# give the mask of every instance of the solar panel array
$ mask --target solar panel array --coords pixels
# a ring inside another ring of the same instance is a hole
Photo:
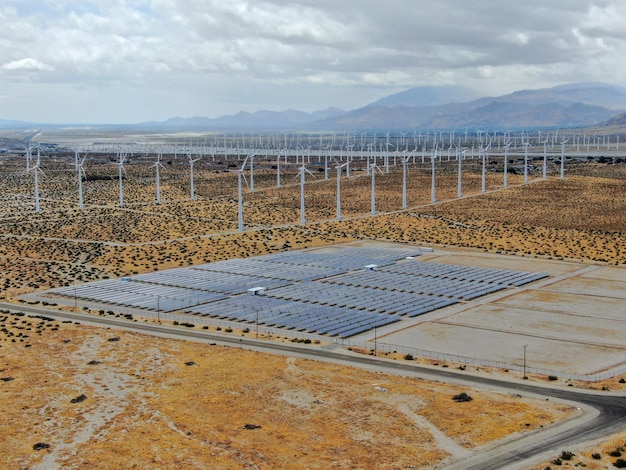
[[[463,301],[469,300],[513,286],[520,286],[548,276],[542,273],[462,266],[405,259],[421,253],[412,247],[378,248],[351,246],[336,246],[312,250],[279,253],[248,259],[237,259],[138,275],[130,278],[105,280],[83,285],[58,288],[48,292],[60,296],[154,311],[181,312],[191,315],[250,323],[312,333],[348,337],[399,321],[404,317],[415,317]],[[249,295],[248,290],[259,286],[265,289],[261,295]]]

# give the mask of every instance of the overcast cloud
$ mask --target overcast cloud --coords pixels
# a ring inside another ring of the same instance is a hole
[[[198,115],[215,117],[240,111],[299,109],[309,111],[335,106],[351,110],[377,99],[414,86],[449,84],[469,86],[486,95],[497,95],[525,88],[537,88],[581,81],[603,81],[624,86],[626,80],[626,3],[622,0],[436,0],[299,0],[2,0],[0,12],[0,119],[17,119],[40,122],[93,123],[128,123]]]

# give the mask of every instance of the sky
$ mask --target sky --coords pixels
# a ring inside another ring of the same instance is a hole
[[[294,0],[1,0],[0,15],[0,119],[46,123],[117,124],[165,120],[173,117],[218,116],[244,111],[296,109],[309,112],[334,106],[347,110],[356,109],[385,96],[417,86],[460,85],[477,90],[481,96],[495,96],[523,89],[543,88],[567,83],[595,81],[626,85],[626,39],[626,1],[615,0]]]

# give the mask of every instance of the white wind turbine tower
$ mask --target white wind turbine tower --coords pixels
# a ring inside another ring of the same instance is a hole
[[[306,223],[305,210],[304,185],[305,187],[305,173],[309,173],[313,178],[314,176],[310,171],[305,168],[304,157],[302,160],[302,164],[301,168],[296,177],[300,176],[300,185],[301,189],[300,200],[301,225]]]
[[[544,146],[543,163],[543,178],[544,180],[547,179],[547,149],[548,139],[545,139],[547,140],[543,141]]]
[[[157,159],[154,165],[156,174],[156,202],[157,204],[161,204],[161,198],[160,175],[160,169],[164,167],[161,162],[162,153],[159,151],[157,155]]]
[[[119,187],[119,201],[120,207],[124,206],[123,183],[123,174],[125,174],[125,170],[124,165],[126,158],[126,154],[121,152],[119,154],[119,160],[117,164],[118,165]]]
[[[435,203],[436,201],[436,188],[435,171],[437,152],[437,146],[433,147],[433,152],[431,158],[431,203]]]
[[[504,187],[507,188],[508,186],[508,155],[509,147],[511,146],[512,142],[508,142],[510,143],[505,144],[504,151]]]
[[[560,178],[563,179],[565,178],[565,144],[569,141],[564,139],[561,143],[561,152],[560,173]]]
[[[190,171],[190,200],[193,201],[195,200],[194,174],[194,164],[195,162],[200,160],[201,158],[192,159],[192,154],[189,152],[187,155],[189,163]]]
[[[457,196],[458,198],[462,198],[463,194],[462,187],[462,162],[464,159],[466,150],[461,151],[463,152],[458,152],[458,148],[457,150],[458,168],[457,176],[458,180],[457,181]]]
[[[79,209],[84,209],[83,189],[82,179],[84,175],[86,177],[83,165],[87,157],[88,151],[79,163],[79,154],[78,150],[75,150],[75,167],[77,174],[78,183]]]
[[[35,191],[35,212],[37,213],[41,212],[40,204],[39,189],[39,171],[42,175],[44,174],[40,167],[40,148],[38,145],[37,150],[37,158],[35,166],[30,166],[31,151],[32,147],[28,149],[27,160],[27,171],[33,171]]]
[[[527,142],[523,144],[525,148],[524,163],[524,183],[528,183],[528,148],[533,146],[528,142]]]
[[[336,166],[337,172],[337,192],[336,203],[337,201],[336,208],[336,216],[337,220],[342,220],[341,207],[341,172],[343,167],[349,164],[348,162],[344,163],[344,164]]]
[[[407,201],[407,164],[410,157],[411,156],[405,155],[405,156],[400,158],[402,158],[403,170],[403,176],[402,199],[402,209],[405,210],[408,208]]]
[[[481,189],[484,194],[486,191],[486,168],[487,152],[491,146],[491,142],[489,142],[487,146],[483,149],[482,146],[479,150],[479,154],[482,150],[482,161],[481,182]]]
[[[382,174],[384,172],[374,163],[372,163],[370,167],[371,173],[371,215],[375,215],[376,213],[376,201],[375,180],[375,176],[377,168]]]
[[[243,174],[245,165],[246,165],[248,158],[247,156],[241,167],[237,172],[238,176],[238,230],[241,231],[245,230],[243,218],[243,199],[242,182],[242,178],[245,178],[245,175]]]

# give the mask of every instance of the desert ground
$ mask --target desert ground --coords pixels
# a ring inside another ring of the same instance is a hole
[[[122,463],[141,468],[341,468],[425,468],[504,438],[551,424],[573,413],[568,407],[417,380],[412,380],[217,346],[195,344],[4,314],[0,353],[4,420],[2,456],[17,468],[116,468]],[[465,199],[456,199],[456,163],[439,165],[435,204],[430,204],[430,166],[409,166],[408,210],[400,211],[401,168],[376,176],[378,216],[370,216],[370,178],[356,168],[351,178],[342,180],[343,221],[334,221],[336,181],[332,170],[328,182],[318,170],[306,184],[307,225],[299,225],[299,186],[295,168],[284,168],[283,188],[276,188],[276,175],[269,162],[255,173],[256,192],[244,192],[245,233],[237,232],[236,176],[225,163],[218,168],[208,162],[196,165],[196,201],[190,201],[187,167],[183,161],[165,162],[161,184],[163,204],[155,204],[154,171],[146,161],[127,164],[124,182],[125,207],[119,207],[116,162],[90,162],[86,170],[84,211],[77,208],[75,171],[69,162],[42,161],[41,213],[34,213],[32,178],[19,163],[6,158],[1,164],[0,253],[3,299],[16,302],[18,296],[35,290],[212,261],[361,240],[375,240],[469,248],[500,255],[604,265],[625,264],[626,165],[572,162],[564,181],[555,176],[555,167],[546,181],[533,173],[530,184],[521,185],[521,175],[510,175],[510,187],[502,191],[502,173],[490,165],[486,194],[480,194],[479,162],[468,161],[463,183]],[[626,434],[583,454],[604,453],[626,439]],[[457,404],[451,398],[464,391],[474,400]],[[602,454],[602,465],[613,457]],[[244,429],[247,423],[261,428]]]

